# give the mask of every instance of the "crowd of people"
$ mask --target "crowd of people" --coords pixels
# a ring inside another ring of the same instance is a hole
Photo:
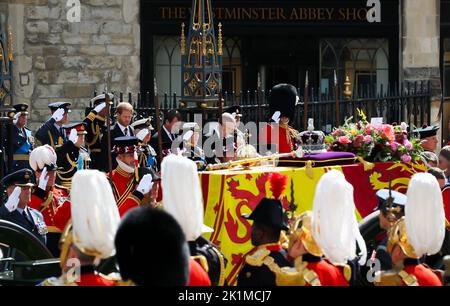
[[[108,112],[113,95],[103,94],[92,99],[93,108],[83,122],[68,124],[71,103],[50,103],[51,117],[33,134],[27,127],[28,105],[15,104],[13,138],[7,142],[14,147],[13,163],[1,181],[8,199],[0,207],[0,218],[22,226],[48,247],[54,256],[60,258],[62,274],[46,280],[41,285],[179,285],[226,286],[225,271],[228,260],[220,249],[202,235],[214,231],[204,224],[203,198],[198,173],[209,164],[235,160],[238,148],[246,145],[245,134],[237,128],[241,115],[240,107],[229,108],[221,116],[221,125],[209,134],[220,146],[213,147],[214,155],[208,157],[198,143],[202,133],[197,123],[183,121],[179,110],[170,110],[165,115],[159,131],[155,131],[149,117],[133,121],[135,113],[132,105],[126,102],[117,103],[115,121],[108,132]],[[410,181],[406,195],[387,189],[378,190],[379,223],[384,233],[373,250],[368,246],[359,232],[352,187],[341,172],[334,170],[325,173],[317,184],[312,209],[287,222],[280,199],[285,189],[287,177],[274,171],[269,178],[274,197],[262,199],[251,214],[242,217],[252,221],[251,240],[256,249],[245,257],[238,278],[238,286],[266,286],[287,285],[310,286],[346,286],[367,283],[365,269],[368,260],[381,262],[381,269],[370,283],[381,285],[443,285],[444,255],[449,254],[449,237],[443,199],[450,190],[450,146],[444,147],[437,156],[436,126],[418,129],[424,151],[423,158],[429,168],[428,173],[416,173]],[[296,149],[299,133],[291,125],[297,98],[295,87],[281,83],[272,90],[270,108],[273,115],[260,140],[270,151],[275,144],[277,153],[289,153]],[[112,258],[118,263],[117,273],[106,276],[99,271],[102,262]],[[163,244],[166,252],[153,252],[150,246]],[[75,259],[80,266],[80,276],[70,268]]]

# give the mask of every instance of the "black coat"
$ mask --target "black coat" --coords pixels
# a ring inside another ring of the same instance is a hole
[[[107,129],[105,125],[105,119],[99,117],[95,111],[91,111],[84,121],[83,121],[86,125],[86,146],[89,152],[91,160],[90,165],[90,169],[102,170],[103,161],[102,161],[104,157],[102,151],[102,138],[105,133]]]
[[[256,266],[250,265],[246,262],[239,274],[237,286],[249,286],[268,287],[272,287],[277,286],[276,281],[276,276],[266,265]],[[275,263],[280,267],[293,267],[293,263],[288,260],[286,251],[282,249],[283,250],[271,252],[268,256],[272,257]]]
[[[33,220],[33,222],[28,221],[23,215],[16,210],[10,213],[3,204],[0,208],[0,219],[2,219],[16,224],[22,227],[32,233],[36,237],[44,244],[46,244],[46,234],[40,234],[38,224],[42,224],[45,225],[44,219],[42,214],[38,211],[32,208],[28,207],[28,211],[30,212],[30,215]]]
[[[52,117],[40,127],[37,131],[35,135],[36,139],[39,140],[42,145],[48,144],[54,148],[61,145],[67,141],[67,138],[63,128],[61,127],[59,131],[55,126],[55,121]]]
[[[165,128],[161,128],[161,137],[162,143],[163,157],[168,154],[163,151],[168,151],[172,149],[172,145],[173,141],[164,129]],[[157,154],[157,155],[159,159],[159,151],[158,136],[158,132],[156,132],[156,133],[152,135],[152,137],[150,141],[150,145],[154,148]],[[173,139],[177,138],[174,135]]]
[[[109,172],[109,166],[108,162],[109,158],[109,154],[112,154],[112,169],[115,169],[117,167],[117,163],[116,159],[117,155],[113,153],[108,152],[108,148],[107,147],[108,143],[107,140],[108,134],[104,133],[101,141],[103,157],[102,160],[101,170],[105,172]],[[111,150],[114,146],[114,140],[115,138],[124,137],[123,131],[121,129],[118,124],[114,124],[111,128]],[[134,136],[134,129],[130,126],[128,126],[130,132],[130,134],[126,136]]]
[[[201,236],[197,240],[188,242],[191,256],[204,256],[208,263],[208,274],[210,278],[212,286],[223,286],[225,281],[224,276],[227,260],[224,254],[220,251],[218,247],[213,244],[208,240]],[[219,278],[223,274],[223,279]]]

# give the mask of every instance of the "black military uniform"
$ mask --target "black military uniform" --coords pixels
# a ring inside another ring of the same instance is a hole
[[[35,138],[43,145],[47,144],[51,146],[55,149],[57,147],[63,145],[67,141],[67,137],[63,128],[61,127],[57,127],[55,120],[51,118],[41,126],[36,133]],[[66,110],[66,113],[71,113],[70,109],[71,103],[67,102],[59,102],[50,104],[49,103],[49,107],[53,114],[56,110],[61,108]]]
[[[161,128],[161,141],[162,145],[163,157],[171,153],[172,145],[173,141],[177,138],[177,135],[173,134],[169,131],[163,125]],[[159,149],[158,140],[158,132],[156,132],[152,137],[150,143],[151,146],[157,150]]]
[[[30,232],[40,240],[44,245],[46,241],[47,228],[43,216],[39,211],[27,206],[24,208],[18,208],[10,213],[4,204],[0,208],[0,219],[2,219],[17,224]],[[4,177],[1,182],[5,189],[11,186],[26,187],[30,188],[34,186],[33,179],[34,177],[31,169],[21,169]]]
[[[89,165],[89,156],[86,149],[82,147],[76,147],[72,141],[68,141],[60,147],[56,149],[58,169],[56,175],[56,184],[70,189],[72,179],[76,172],[81,169],[87,169]],[[86,135],[86,126],[84,122],[80,122],[62,126],[66,134],[70,134],[71,129],[76,129],[78,135]]]
[[[151,167],[154,171],[158,171],[157,158],[157,154],[153,147],[148,143],[144,141],[145,139],[154,129],[151,124],[151,118],[147,118],[145,119],[141,119],[134,122],[131,126],[134,129],[136,136],[139,140],[139,144],[140,149],[138,153],[139,167]],[[149,132],[145,135],[143,134],[145,129]]]
[[[191,256],[207,271],[210,279],[213,286],[225,286],[225,272],[227,261],[226,257],[224,255],[217,246],[216,246],[204,237],[201,236],[194,241],[188,241]]]
[[[406,195],[398,192],[387,189],[382,189],[377,191],[377,195],[379,202],[377,209],[381,211],[380,212],[386,219],[395,221],[401,218],[404,214],[404,209],[407,199]],[[379,260],[381,265],[380,268],[385,271],[392,269],[392,261],[390,253],[387,250],[387,245],[388,239],[387,234],[379,243],[375,250],[375,258]]]
[[[282,247],[279,242],[274,242],[258,246],[254,252],[245,257],[245,263],[238,277],[238,286],[263,286],[270,287],[280,285],[284,285],[279,281],[284,278],[279,276],[284,272],[280,268],[287,267],[293,267],[293,263],[288,260],[287,253]],[[255,224],[259,223],[277,230],[288,230],[287,224],[284,221],[282,203],[278,200],[263,198],[251,215],[244,215],[243,217],[254,221]]]
[[[12,173],[18,170],[26,168],[30,168],[29,161],[29,155],[33,149],[34,139],[31,130],[26,127],[20,128],[15,125],[13,127],[13,132],[11,142],[13,154],[13,159],[12,168],[7,172]],[[15,114],[21,113],[21,115],[28,115],[28,104],[14,104]]]
[[[181,145],[181,149],[184,150],[183,155],[184,156],[195,162],[199,171],[202,171],[206,169],[207,162],[205,156],[203,149],[198,146],[197,143],[192,143],[191,138],[194,132],[200,134],[200,128],[197,123],[185,123],[182,128],[183,137],[183,141]]]
[[[102,153],[102,138],[106,131],[106,118],[102,117],[93,109],[85,119],[84,122],[86,125],[86,146],[89,152],[91,161],[90,162],[90,169],[102,170],[104,162],[104,156]],[[99,105],[106,101],[106,95],[102,94],[92,99],[91,102],[94,108]],[[113,99],[113,95],[109,94],[109,100],[111,106]]]

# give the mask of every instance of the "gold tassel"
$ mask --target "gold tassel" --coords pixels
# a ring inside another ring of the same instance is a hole
[[[310,159],[308,162],[307,160],[305,167],[306,175],[312,180],[314,179],[313,164],[313,163]]]
[[[358,156],[357,159],[359,162],[363,164],[365,172],[366,171],[368,171],[373,169],[375,165],[372,163],[366,161],[360,156]]]

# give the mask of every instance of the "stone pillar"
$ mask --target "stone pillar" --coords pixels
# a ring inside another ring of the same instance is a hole
[[[440,0],[404,0],[402,14],[402,64],[403,68],[402,73],[402,77],[404,81],[431,80],[432,90],[431,121],[427,125],[438,125],[442,127],[442,117],[439,111],[441,100],[440,67],[439,69],[440,55]]]
[[[82,120],[84,116],[84,109],[95,91],[100,92],[104,91],[106,77],[110,90],[136,93],[140,88],[140,43],[139,0],[81,0],[81,22],[69,22],[67,15],[69,8],[66,0],[32,0],[9,4],[9,19],[14,31],[16,64],[15,79],[16,101],[30,102],[31,108],[30,128],[34,129],[49,117],[50,113],[47,107],[49,103],[57,101],[69,101],[73,103],[73,111],[69,119],[73,122]]]

